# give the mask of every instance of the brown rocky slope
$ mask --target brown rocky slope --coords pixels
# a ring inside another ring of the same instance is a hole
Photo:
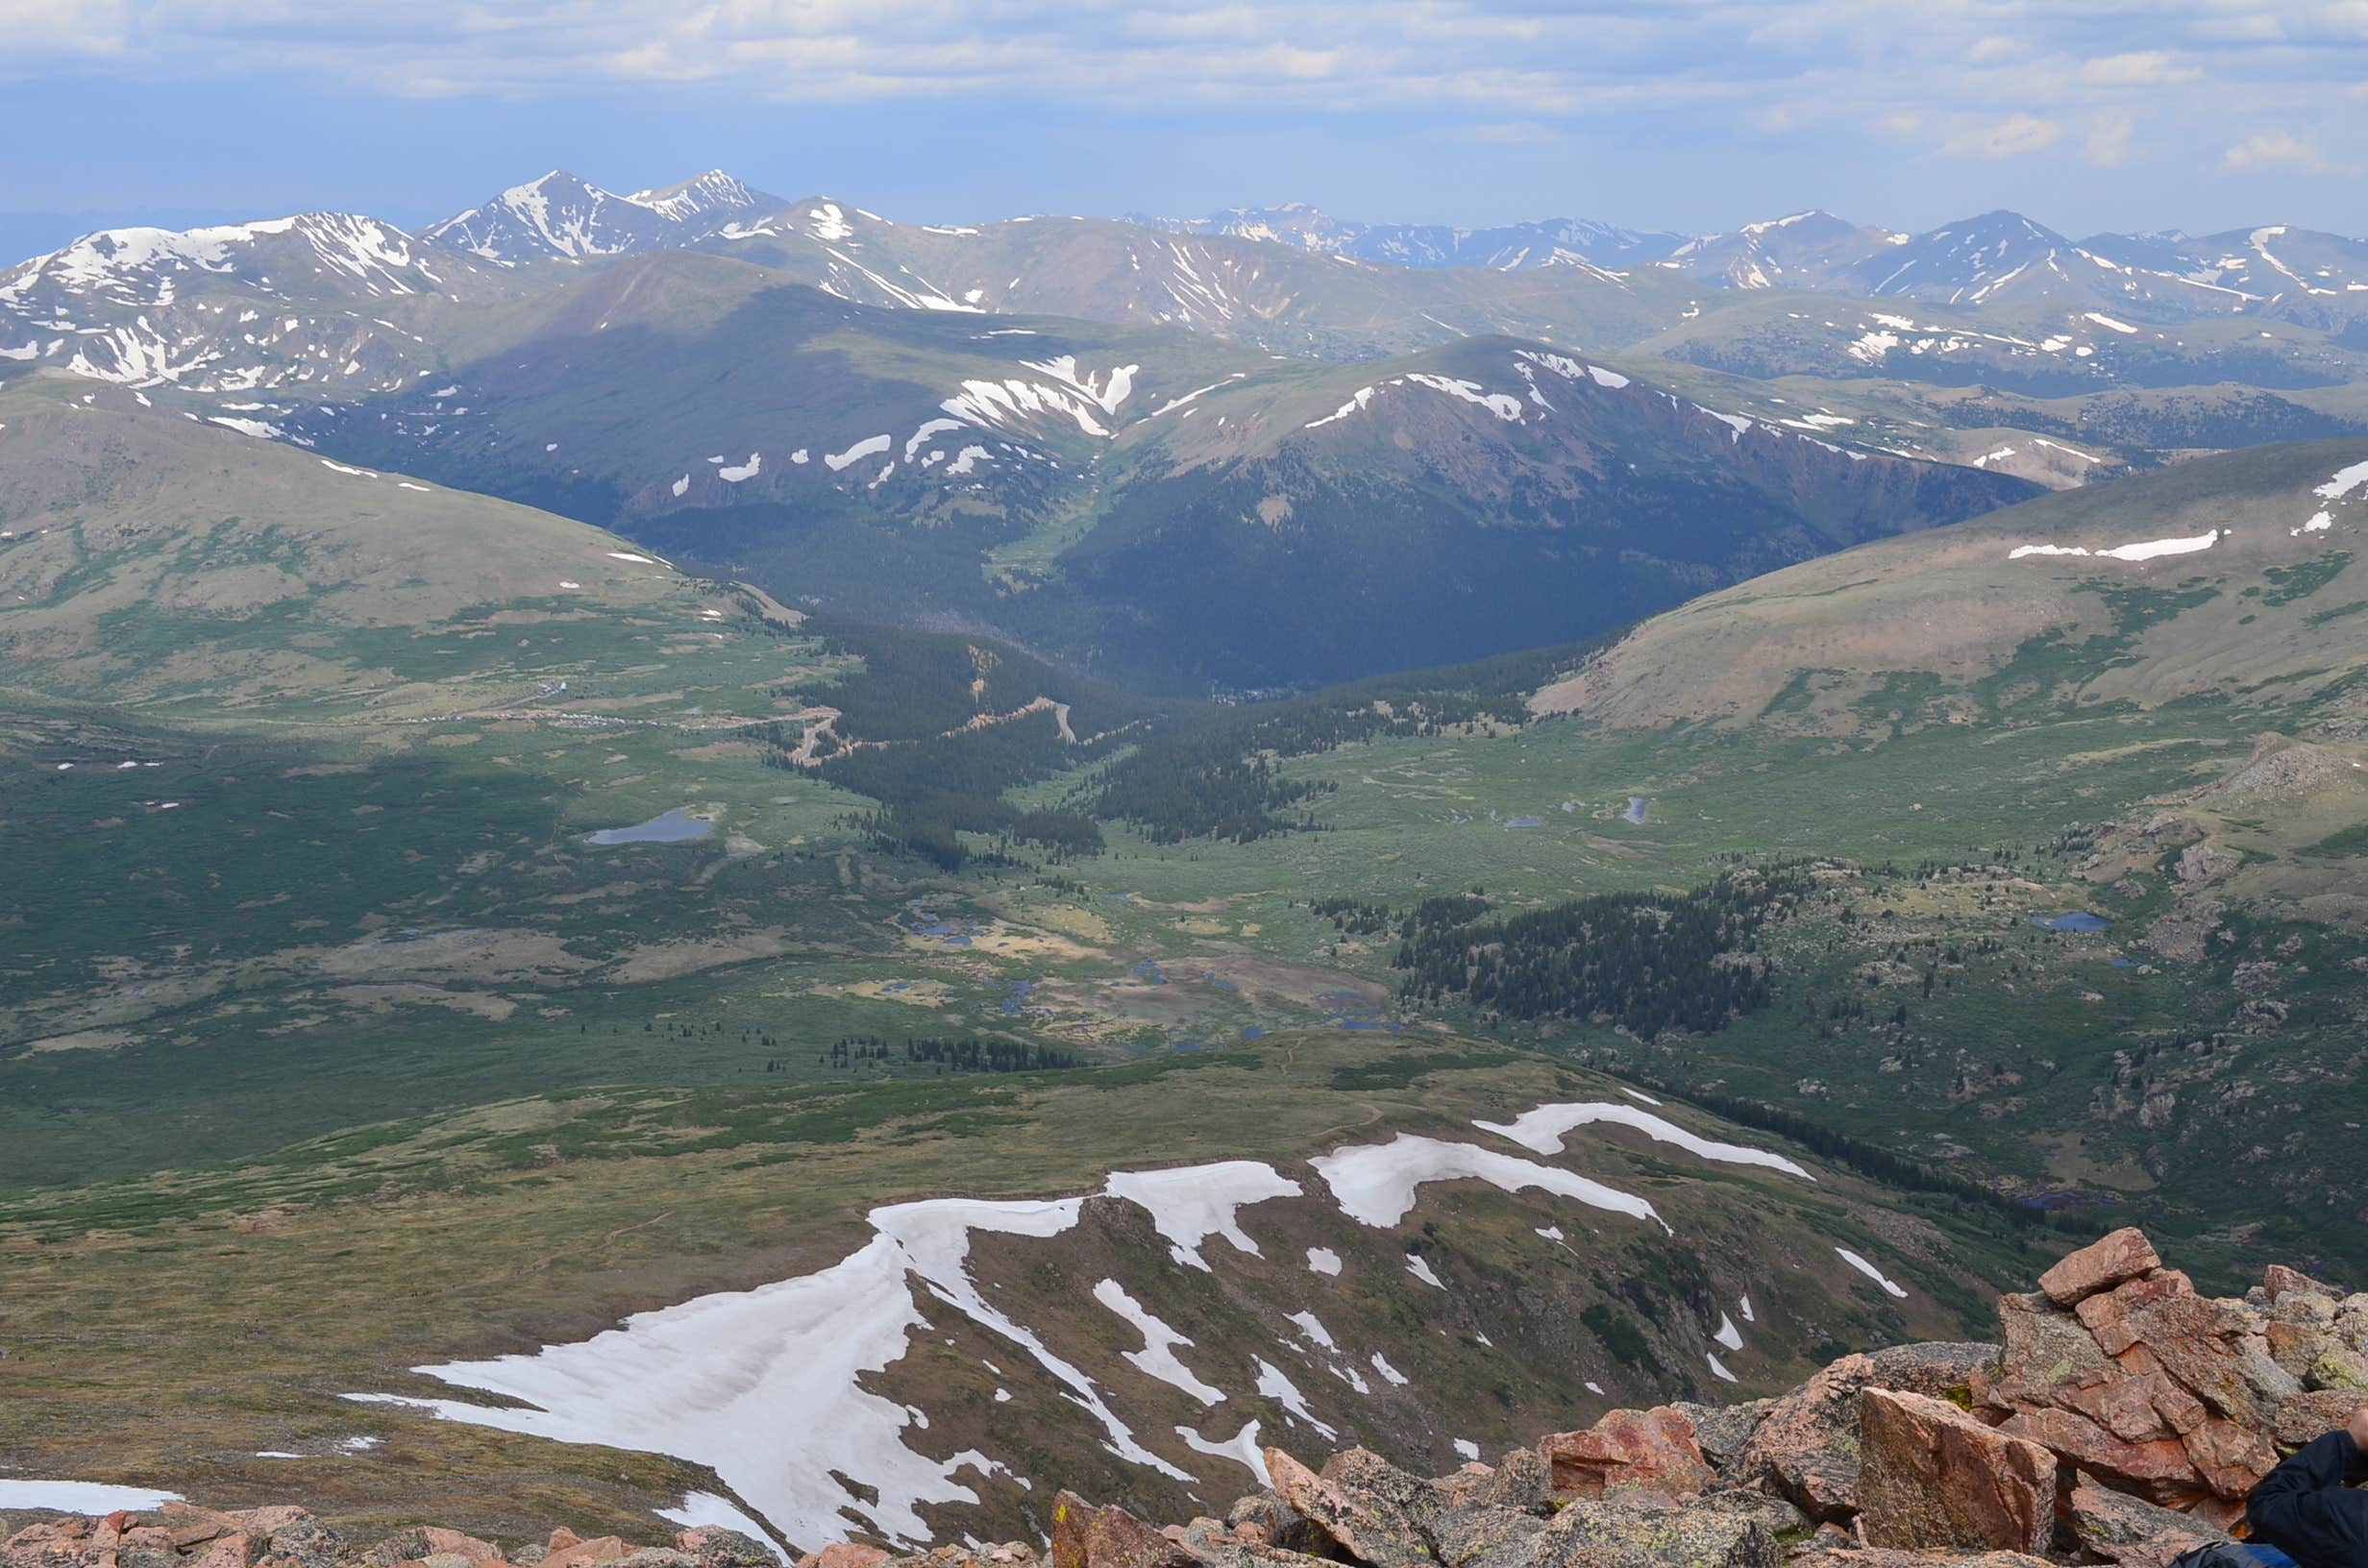
[[[1776,1568],[1788,1559],[1821,1568],[1891,1568],[1962,1561],[2002,1568],[2089,1562],[2160,1568],[2180,1553],[2240,1527],[2244,1496],[2285,1451],[2333,1427],[2368,1399],[2368,1293],[2347,1295],[2277,1265],[2242,1299],[2206,1299],[2134,1230],[2122,1230],[2066,1258],[2042,1275],[2036,1292],[1999,1298],[1999,1344],[1914,1344],[1843,1357],[1785,1395],[1728,1408],[1687,1404],[1609,1413],[1588,1431],[1559,1433],[1436,1481],[1414,1476],[1359,1448],[1336,1454],[1315,1471],[1277,1448],[1265,1451],[1270,1485],[1214,1517],[1158,1529],[1122,1508],[1058,1492],[1038,1543],[946,1546],[901,1559],[863,1542],[842,1542],[802,1560],[798,1568]],[[0,1568],[756,1568],[777,1554],[727,1529],[688,1529],[660,1548],[555,1531],[548,1542],[510,1550],[451,1531],[410,1529],[363,1550],[299,1507],[276,1507],[231,1513],[173,1503],[157,1512],[38,1518],[0,1542]]]

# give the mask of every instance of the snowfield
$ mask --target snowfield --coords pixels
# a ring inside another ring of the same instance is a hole
[[[1003,1466],[973,1449],[938,1458],[913,1445],[928,1415],[877,1391],[876,1378],[955,1313],[1031,1362],[1085,1416],[1109,1455],[1184,1482],[1197,1480],[1141,1441],[1097,1380],[999,1305],[970,1270],[974,1237],[1053,1238],[1079,1226],[1086,1195],[1039,1200],[942,1198],[882,1206],[870,1212],[871,1237],[833,1265],[750,1290],[714,1293],[631,1317],[594,1337],[521,1354],[416,1368],[456,1388],[503,1396],[514,1405],[355,1391],[348,1399],[555,1440],[657,1454],[708,1467],[780,1545],[804,1551],[845,1536],[853,1512],[893,1541],[926,1542],[931,1505],[976,1501],[974,1483]],[[1276,1200],[1320,1205],[1358,1225],[1384,1230],[1402,1221],[1426,1183],[1479,1180],[1508,1192],[1538,1191],[1669,1230],[1649,1201],[1569,1171],[1474,1144],[1406,1134],[1384,1142],[1338,1147],[1310,1161],[1324,1188],[1315,1191],[1264,1161],[1243,1160],[1110,1175],[1098,1193],[1143,1209],[1176,1268],[1214,1274],[1227,1256],[1259,1257],[1241,1212]],[[1180,1357],[1194,1342],[1154,1311],[1164,1294],[1102,1277],[1091,1296],[1142,1338],[1141,1348],[1113,1351],[1136,1372],[1214,1409],[1254,1393],[1280,1406],[1295,1427],[1334,1438],[1282,1368],[1258,1360],[1254,1389],[1227,1389],[1197,1375]],[[1577,1126],[1616,1122],[1711,1160],[1760,1166],[1807,1180],[1810,1174],[1778,1155],[1697,1137],[1633,1104],[1547,1105],[1485,1130],[1549,1153]],[[1258,1470],[1255,1419],[1222,1438],[1173,1428],[1184,1451]],[[1340,1353],[1339,1339],[1311,1310],[1285,1313],[1299,1338],[1283,1341],[1296,1355]],[[1343,1272],[1338,1252],[1306,1247],[1306,1269],[1326,1281]],[[1403,1254],[1407,1272],[1434,1288],[1450,1288],[1420,1253]],[[717,1519],[732,1505],[701,1495],[685,1500],[683,1513]],[[1363,1363],[1392,1387],[1409,1380],[1376,1352]],[[1362,1394],[1375,1391],[1346,1360],[1324,1368]],[[1722,1314],[1714,1340],[1732,1353],[1741,1333]],[[877,1496],[857,1508],[833,1471]],[[1881,1281],[1871,1264],[1844,1251],[1845,1262]],[[1537,1231],[1561,1246],[1562,1226]]]

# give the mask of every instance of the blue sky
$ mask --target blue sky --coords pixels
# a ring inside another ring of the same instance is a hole
[[[402,7],[280,0],[0,0],[0,252],[26,255],[100,223],[210,221],[332,207],[419,224],[557,165],[618,190],[663,183],[718,164],[778,195],[832,194],[900,218],[964,222],[1018,212],[1192,212],[1300,198],[1344,216],[1478,224],[1558,214],[1699,231],[1820,205],[1861,221],[1916,229],[2005,205],[2069,232],[2180,227],[2196,233],[2278,220],[2368,235],[2359,144],[2368,126],[2368,0],[2157,0],[2149,5],[2080,0],[1301,0],[1289,4],[1037,0],[415,0]]]

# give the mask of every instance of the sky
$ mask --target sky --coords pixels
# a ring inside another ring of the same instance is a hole
[[[1290,0],[1250,4],[1189,0],[0,0],[0,255],[29,256],[96,226],[225,221],[332,208],[420,225],[556,166],[622,191],[721,166],[782,197],[827,193],[900,219],[961,223],[1026,212],[1193,214],[1299,199],[1344,218],[1479,225],[1559,215],[1700,233],[1812,207],[1911,231],[2005,206],[2071,233],[2177,228],[2199,233],[2277,221],[2368,235],[2361,132],[2368,129],[2368,0]]]

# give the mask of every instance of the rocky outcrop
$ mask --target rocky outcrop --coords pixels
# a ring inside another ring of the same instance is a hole
[[[1553,1490],[1559,1496],[1599,1496],[1607,1491],[1641,1486],[1671,1493],[1697,1493],[1711,1484],[1715,1477],[1696,1438],[1692,1421],[1671,1406],[1643,1411],[1616,1410],[1606,1415],[1590,1431],[1550,1434],[1539,1446],[1550,1463]]]
[[[1727,1408],[1689,1405],[1610,1412],[1586,1432],[1559,1433],[1438,1480],[1412,1475],[1367,1449],[1347,1449],[1314,1469],[1277,1447],[1263,1454],[1270,1484],[1214,1516],[1159,1528],[1122,1507],[1056,1493],[1043,1544],[954,1545],[900,1556],[871,1542],[826,1544],[795,1568],[2031,1568],[2084,1562],[2164,1568],[2184,1550],[2225,1537],[2250,1488],[2287,1450],[2340,1425],[2368,1399],[2368,1294],[2351,1295],[2282,1266],[2241,1301],[2205,1298],[2134,1229],[2082,1248],[2044,1272],[2035,1292],[2000,1298],[1998,1344],[1914,1344],[1840,1358],[1787,1395]],[[0,1541],[0,1568],[759,1568],[778,1560],[765,1544],[727,1530],[685,1530],[662,1547],[559,1531],[515,1550],[444,1529],[407,1530],[358,1552],[333,1528],[295,1507],[219,1512],[178,1503],[156,1513],[38,1519]]]
[[[1869,1385],[1937,1397],[1968,1398],[1973,1379],[1998,1359],[1995,1344],[1915,1344],[1841,1358],[1790,1393],[1773,1402],[1744,1445],[1734,1466],[1737,1482],[1777,1491],[1816,1520],[1844,1520],[1857,1510],[1860,1462],[1858,1433],[1861,1396]]]
[[[508,1550],[460,1531],[432,1527],[405,1530],[357,1552],[342,1533],[299,1507],[278,1506],[240,1511],[218,1511],[172,1501],[154,1513],[119,1512],[96,1518],[59,1517],[35,1523],[0,1541],[0,1568],[778,1568],[779,1554],[742,1532],[713,1528],[679,1531],[669,1546],[633,1546],[613,1535],[586,1539],[562,1527],[545,1540]],[[802,1567],[861,1568],[889,1555],[874,1548],[841,1544]]]

